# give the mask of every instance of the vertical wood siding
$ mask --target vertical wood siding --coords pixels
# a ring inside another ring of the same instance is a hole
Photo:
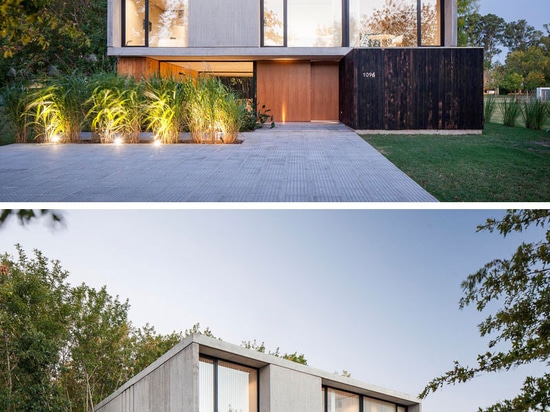
[[[483,50],[478,48],[399,48],[395,49],[355,49],[340,62],[340,121],[355,129],[376,130],[409,130],[438,129],[443,130],[466,129],[478,130],[483,128]]]

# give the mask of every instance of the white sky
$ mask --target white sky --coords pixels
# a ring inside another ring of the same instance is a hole
[[[36,247],[51,259],[58,259],[71,274],[70,280],[74,285],[83,282],[95,287],[106,285],[110,293],[131,301],[130,318],[137,327],[149,322],[163,333],[190,328],[196,321],[211,328],[215,335],[231,343],[257,339],[271,349],[304,353],[310,365],[330,372],[348,370],[355,379],[417,395],[429,380],[452,367],[453,360],[470,363],[485,346],[475,327],[482,317],[472,309],[459,310],[460,282],[493,258],[509,256],[521,239],[532,239],[532,231],[503,239],[495,234],[475,233],[476,226],[487,218],[502,215],[503,211],[467,210],[131,210],[70,210],[66,212],[67,229],[52,232],[43,224],[36,223],[23,228],[13,221],[0,230],[0,251],[14,252],[14,243],[20,243],[29,252]],[[424,401],[424,412],[469,412],[509,396],[519,389],[526,370],[543,370],[543,365],[508,373],[481,377],[468,384],[444,388]]]

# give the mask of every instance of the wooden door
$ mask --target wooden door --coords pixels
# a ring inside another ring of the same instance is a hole
[[[311,120],[337,121],[339,117],[339,67],[338,63],[311,63]]]

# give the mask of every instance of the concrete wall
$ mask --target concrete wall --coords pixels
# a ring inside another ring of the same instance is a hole
[[[260,411],[265,412],[323,412],[322,387],[322,383],[321,378],[294,370],[289,369],[274,365],[270,365],[260,369]]]
[[[172,356],[163,357],[128,382],[124,387],[99,404],[95,411],[100,412],[178,412],[184,411],[198,412],[198,359],[199,353],[197,344],[191,344]]]
[[[189,47],[260,47],[260,2],[256,0],[236,0],[208,1],[190,1],[189,8],[189,21],[188,41]]]

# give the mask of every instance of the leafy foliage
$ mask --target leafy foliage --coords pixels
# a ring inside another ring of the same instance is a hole
[[[37,210],[33,209],[0,209],[0,229],[4,225],[7,220],[12,216],[16,216],[20,223],[20,224],[25,225],[38,218],[46,216],[50,216],[51,222],[54,225],[63,223],[63,216],[60,212],[47,209],[41,209]]]
[[[464,294],[460,301],[460,309],[473,304],[480,313],[487,309],[489,304],[496,303],[500,306],[494,314],[490,314],[478,327],[481,336],[493,337],[488,344],[489,351],[478,355],[476,367],[463,366],[456,361],[453,369],[430,382],[421,394],[422,398],[446,384],[454,384],[468,381],[481,373],[503,371],[533,362],[548,362],[550,357],[550,227],[550,210],[509,210],[501,220],[488,219],[486,223],[478,227],[478,231],[498,232],[504,237],[514,232],[521,232],[533,226],[547,229],[543,239],[532,243],[521,243],[510,259],[495,259],[467,278],[462,284]],[[527,377],[519,394],[515,398],[499,402],[484,410],[488,412],[531,411],[547,411],[550,407],[550,374],[546,373],[539,377]]]
[[[278,347],[275,351],[268,350],[267,354],[278,357],[298,363],[305,365],[307,365],[307,361],[304,354],[300,354],[296,352],[292,353],[287,353],[281,354],[279,349]],[[241,345],[245,348],[255,350],[261,353],[266,353],[266,348],[264,342],[260,344],[255,340],[253,341],[243,341]]]
[[[175,332],[165,335],[160,334],[149,324],[136,329],[128,319],[129,302],[110,295],[105,286],[98,290],[82,284],[73,288],[68,282],[68,272],[64,271],[58,261],[50,261],[36,250],[33,259],[28,258],[22,248],[17,245],[18,258],[5,254],[0,257],[0,410],[9,412],[22,411],[93,411],[95,405],[178,343],[186,336],[197,334],[214,337],[209,328],[202,330],[199,323],[184,332]],[[274,354],[306,365],[304,355],[295,353],[280,355],[278,349]],[[24,212],[23,216],[32,216]]]

